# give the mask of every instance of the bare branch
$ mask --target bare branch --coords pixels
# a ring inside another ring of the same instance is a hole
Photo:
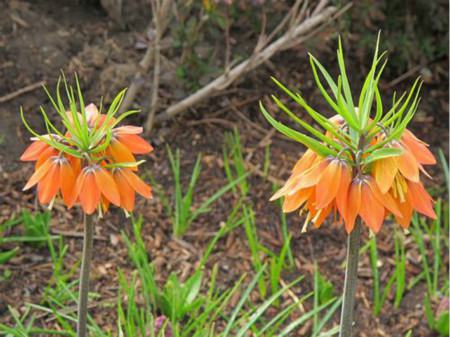
[[[225,88],[238,78],[270,59],[278,50],[283,50],[286,45],[290,45],[293,41],[297,40],[327,21],[336,13],[336,7],[328,7],[308,18],[300,24],[295,27],[290,28],[278,39],[260,51],[255,53],[249,58],[233,68],[225,74],[223,74],[198,91],[179,102],[171,106],[163,113],[157,116],[155,121],[160,122],[168,120],[185,111],[192,106],[212,95],[216,92]]]
[[[132,81],[127,91],[120,109],[120,113],[127,111],[134,100],[139,90],[144,83],[143,78],[148,72],[151,65],[156,63],[154,62],[155,55],[155,40],[159,35],[159,42],[167,30],[171,15],[172,0],[162,0],[159,12],[159,32],[156,28],[155,38],[148,41],[148,46],[145,54],[139,64],[139,66]],[[155,23],[155,12],[153,12],[153,26]],[[152,23],[149,28],[149,30],[151,29]]]
[[[149,111],[145,125],[146,133],[149,133],[152,129],[158,103],[158,97],[160,74],[160,51],[161,47],[160,43],[162,35],[162,21],[165,14],[162,10],[165,6],[164,7],[164,3],[170,2],[172,0],[152,0],[153,19],[155,27],[155,37],[153,47],[154,62],[153,75],[153,80],[151,96]]]

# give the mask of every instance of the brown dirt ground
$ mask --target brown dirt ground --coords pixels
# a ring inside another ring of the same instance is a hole
[[[142,53],[133,46],[145,26],[143,17],[124,29],[118,28],[97,6],[90,4],[75,5],[68,1],[58,2],[58,7],[51,1],[21,2],[0,0],[0,97],[30,84],[44,80],[53,88],[61,68],[67,73],[78,72],[86,97],[97,102],[99,93],[105,94],[105,102],[121,87],[127,86]],[[256,101],[274,89],[266,80],[274,74],[292,86],[300,85],[313,104],[324,105],[313,85],[304,46],[278,55],[268,64],[253,72],[222,95],[210,99],[206,104],[196,107],[188,117],[171,122],[156,129],[150,139],[156,149],[144,167],[170,193],[171,177],[164,145],[181,148],[186,181],[198,151],[203,153],[203,170],[196,194],[200,199],[212,193],[227,182],[221,164],[223,134],[235,126],[239,128],[248,160],[254,165],[263,165],[264,141],[269,129],[259,113]],[[225,219],[238,197],[230,194],[216,203],[212,212],[196,221],[181,243],[170,238],[171,227],[157,196],[149,201],[139,200],[136,213],[144,216],[144,236],[151,259],[156,263],[161,282],[173,270],[185,276],[192,271],[211,236]],[[42,128],[37,111],[41,103],[49,110],[49,103],[43,91],[39,89],[0,104],[0,187],[0,223],[24,209],[35,209],[34,192],[20,193],[22,186],[32,170],[31,165],[19,165],[18,157],[28,142],[28,135],[21,123],[18,111],[21,105],[35,128]],[[379,318],[371,314],[371,281],[368,259],[366,255],[361,262],[357,301],[355,336],[403,336],[408,329],[414,329],[413,336],[428,337],[433,335],[427,327],[422,305],[423,284],[407,293],[400,308],[395,309],[389,300]],[[289,219],[290,230],[294,234],[293,249],[297,263],[297,273],[307,275],[302,288],[295,289],[298,295],[311,288],[314,258],[318,263],[321,271],[340,291],[345,273],[342,268],[345,253],[345,235],[342,229],[329,225],[301,235],[299,225],[303,221],[293,214]],[[0,268],[12,270],[12,276],[0,284],[0,322],[11,322],[6,306],[11,305],[19,309],[27,302],[38,303],[52,271],[47,250],[24,246],[19,256]],[[120,235],[121,230],[130,231],[129,225],[120,212],[113,211],[97,228],[96,254],[93,266],[93,290],[99,293],[102,299],[114,299],[118,284],[117,267],[130,272],[132,268]],[[412,127],[435,151],[440,147],[448,153],[448,100],[447,63],[435,65],[436,77],[425,86],[422,105]],[[271,183],[255,174],[251,178],[251,191],[249,197],[255,208],[259,236],[267,246],[275,250],[280,248],[282,240],[278,226],[279,208],[268,201],[272,188]],[[218,243],[207,267],[219,262],[222,286],[230,284],[244,272],[252,270],[244,232],[239,229]],[[271,136],[271,160],[270,175],[276,179],[285,179],[291,167],[304,149],[280,137]],[[58,205],[53,213],[52,232],[81,233],[80,214],[76,211],[67,214]],[[383,266],[382,277],[384,282],[393,267],[392,224],[386,224],[379,237]],[[114,309],[96,308],[92,309],[98,324],[114,330]],[[69,245],[67,267],[77,261],[81,247],[81,239],[68,235],[64,238]],[[408,266],[407,280],[419,273],[420,268],[413,256]],[[327,47],[318,52],[320,57],[333,65],[334,59]],[[440,169],[434,168],[433,172],[437,178],[428,184],[436,189],[442,182]],[[161,89],[167,101],[171,100],[170,86]],[[137,100],[139,104],[145,104],[147,98],[142,93]],[[318,41],[326,42],[330,32],[324,32]],[[308,336],[307,331],[300,331],[297,336]],[[134,123],[142,122],[142,118],[136,117]]]

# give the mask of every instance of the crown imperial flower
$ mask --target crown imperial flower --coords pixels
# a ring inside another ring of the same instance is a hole
[[[322,129],[322,132],[299,118],[278,97],[272,96],[275,102],[283,111],[308,132],[311,136],[297,131],[275,120],[261,103],[260,107],[268,122],[282,133],[306,146],[307,150],[294,167],[290,176],[282,188],[273,195],[271,201],[283,197],[283,212],[290,212],[298,210],[307,212],[304,230],[310,221],[318,228],[330,214],[342,221],[347,232],[351,234],[358,216],[375,234],[379,231],[383,222],[391,214],[403,228],[409,227],[413,210],[432,218],[436,217],[433,207],[433,201],[421,183],[420,172],[429,177],[423,166],[435,164],[436,160],[426,144],[420,140],[406,127],[416,111],[419,101],[420,81],[416,80],[410,91],[395,99],[392,106],[385,114],[378,87],[378,82],[386,62],[382,62],[385,53],[378,55],[378,43],[370,71],[363,85],[357,106],[355,106],[346,74],[341,44],[339,42],[338,59],[340,74],[336,83],[324,67],[310,54],[310,60],[316,83],[325,99],[336,114],[328,119],[308,105],[300,94],[292,92],[274,78],[275,83],[309,114]],[[325,90],[319,71],[331,90],[332,96]]]
[[[59,91],[60,81],[58,84],[56,101],[49,95],[51,101],[67,130],[63,134],[49,120],[44,110],[41,108],[47,130],[52,131],[45,135],[40,135],[30,128],[21,112],[22,118],[26,127],[34,136],[31,143],[21,156],[21,161],[35,161],[35,170],[22,190],[27,190],[37,185],[39,203],[52,205],[58,195],[62,196],[63,203],[69,208],[78,203],[86,214],[91,214],[98,210],[100,214],[106,212],[111,204],[118,206],[129,212],[133,210],[135,202],[135,191],[146,198],[150,198],[152,194],[150,186],[146,185],[135,173],[142,161],[136,162],[135,155],[149,154],[154,148],[139,135],[144,131],[141,127],[127,125],[123,126],[117,126],[123,119],[137,111],[128,111],[116,117],[117,112],[125,91],[121,92],[115,99],[106,113],[102,114],[93,103],[85,106],[77,80],[78,100],[81,112],[78,112],[74,90],[64,82],[68,95],[70,110],[66,111],[60,97]]]

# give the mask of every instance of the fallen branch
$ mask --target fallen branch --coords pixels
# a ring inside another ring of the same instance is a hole
[[[284,49],[288,46],[292,46],[293,42],[300,42],[302,38],[309,32],[331,18],[336,12],[336,7],[328,7],[322,9],[305,20],[301,23],[288,29],[282,36],[272,43],[263,48],[255,48],[255,53],[249,58],[222,75],[198,91],[179,102],[171,106],[163,113],[155,117],[155,122],[159,123],[170,119],[178,115],[199,102],[209,97],[217,91],[223,90],[237,79],[246,73],[254,69],[271,58],[277,52]],[[323,0],[320,5],[323,6]],[[297,23],[298,19],[293,21]]]
[[[171,6],[167,5],[170,4],[171,0],[152,0],[151,2],[153,15],[153,19],[155,28],[155,37],[153,46],[154,54],[153,80],[151,98],[149,106],[149,111],[145,125],[145,129],[147,134],[152,130],[153,124],[158,102],[159,94],[158,96],[160,77],[160,53],[161,47],[160,43],[161,39],[164,29],[162,22],[165,16],[167,17],[165,10]]]
[[[160,44],[160,41],[167,29],[170,21],[170,12],[172,4],[172,0],[165,0],[159,6],[158,13],[154,12],[153,22],[156,24],[156,15],[158,18],[158,27],[155,28],[153,39],[149,39],[147,49],[142,59],[139,63],[138,68],[124,98],[120,108],[121,113],[127,111],[134,100],[139,90],[144,83],[143,77],[146,75],[151,65],[156,63],[155,61],[156,51],[155,46]],[[153,41],[157,39],[159,39],[159,41]]]
[[[40,81],[33,84],[24,87],[6,95],[0,97],[0,103],[4,103],[5,102],[13,99],[21,95],[34,90],[46,84],[46,82],[44,81]]]

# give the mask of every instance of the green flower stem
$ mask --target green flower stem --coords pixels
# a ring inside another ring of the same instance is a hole
[[[77,334],[77,337],[87,337],[87,310],[89,286],[89,279],[91,260],[92,260],[93,248],[94,226],[93,215],[88,215],[84,214],[84,237],[82,257],[82,262],[80,274],[79,294],[78,309]]]
[[[352,333],[353,315],[354,304],[357,280],[357,275],[360,241],[361,225],[359,220],[351,233],[348,237],[347,249],[346,270],[344,287],[343,300],[341,312],[340,329],[339,337],[351,337]]]

